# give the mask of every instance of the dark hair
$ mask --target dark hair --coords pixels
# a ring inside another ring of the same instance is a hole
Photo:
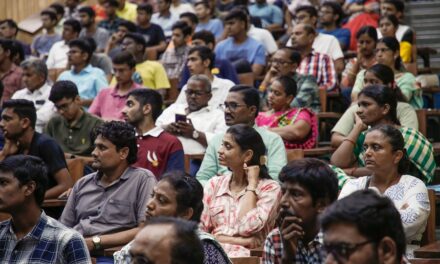
[[[135,89],[130,92],[129,92],[128,96],[133,96],[139,103],[141,107],[142,107],[148,104],[151,106],[152,110],[152,117],[155,122],[158,117],[159,117],[162,111],[163,102],[162,100],[162,96],[156,91],[152,89],[140,88],[139,89]]]
[[[14,41],[9,39],[0,38],[0,45],[4,51],[8,51],[10,52],[9,59],[12,60],[13,60],[14,56],[15,56],[16,52],[14,45]]]
[[[307,13],[312,17],[318,17],[318,12],[316,8],[314,6],[304,5],[305,6],[300,6],[295,9],[295,14],[299,14],[297,13],[303,11]]]
[[[137,31],[137,27],[133,22],[124,20],[119,23],[119,27],[122,27],[120,26],[127,28],[128,31],[133,33]]]
[[[13,61],[16,58],[20,61],[15,63],[20,64],[23,60],[24,62],[25,57],[24,48],[22,43],[17,40],[12,40],[12,50],[11,54],[13,57]]]
[[[369,85],[371,86],[364,87],[361,91],[358,96],[359,97],[363,95],[372,99],[380,106],[385,106],[383,105],[388,104],[390,108],[388,114],[385,118],[389,120],[398,125],[400,125],[400,122],[397,117],[397,99],[394,90],[387,86],[383,85]]]
[[[202,264],[204,259],[204,252],[203,248],[202,243],[198,235],[198,227],[197,223],[179,218],[171,217],[166,217],[161,216],[153,218],[147,222],[146,226],[157,225],[171,225],[175,231],[174,235],[174,239],[172,239],[171,258],[171,264]]]
[[[185,12],[179,15],[181,16],[178,17],[182,18],[186,17],[190,19],[193,24],[197,25],[199,23],[199,19],[198,18],[194,13],[190,12]]]
[[[67,80],[61,80],[54,83],[51,89],[49,97],[49,100],[55,104],[64,98],[69,99],[74,99],[79,95],[77,87],[75,83],[71,81]]]
[[[278,49],[283,51],[287,53],[288,53],[288,59],[294,63],[298,65],[300,64],[302,59],[301,60],[301,55],[298,51],[288,47],[284,47],[280,49]]]
[[[292,77],[288,76],[281,76],[277,78],[273,81],[278,81],[283,87],[286,94],[286,97],[290,95],[291,95],[294,97],[296,96],[297,92],[297,84],[295,80]]]
[[[365,34],[367,35],[374,40],[375,43],[377,43],[378,39],[377,32],[376,28],[375,28],[371,26],[363,26],[357,31],[356,36],[357,41],[361,36]]]
[[[391,125],[385,125],[378,125],[371,128],[367,131],[367,135],[369,132],[376,131],[380,131],[383,135],[387,137],[389,142],[392,147],[392,149],[394,152],[399,150],[403,152],[403,156],[401,160],[399,161],[398,166],[398,173],[401,174],[405,174],[408,172],[409,166],[409,161],[405,147],[405,142],[401,132],[398,129]]]
[[[259,176],[260,179],[271,179],[271,177],[265,164],[261,164],[267,159],[266,156],[267,149],[260,134],[253,128],[245,124],[237,124],[228,128],[226,132],[232,136],[232,137],[240,147],[243,152],[247,150],[252,150],[253,154],[252,158],[247,164],[248,166],[257,165],[260,167],[260,171]]]
[[[213,43],[211,44],[215,45],[215,37],[213,33],[209,31],[205,30],[200,30],[202,31],[195,32],[192,37],[192,40],[199,39],[204,41],[206,45],[210,43]]]
[[[397,101],[403,102],[407,102],[407,100],[400,89],[396,84],[395,81],[394,71],[389,67],[383,64],[375,64],[368,69],[364,72],[370,72],[372,73],[383,82],[383,84],[389,87],[394,90]]]
[[[79,39],[84,40],[88,43],[88,46],[89,44],[91,51],[92,49],[92,53],[96,51],[97,45],[95,39],[92,37],[82,37]]]
[[[395,53],[399,54],[400,50],[400,45],[398,41],[395,37],[384,37],[378,41],[377,43],[383,43],[384,45]],[[401,59],[399,55],[395,60],[395,64],[394,66],[396,70],[400,70],[400,69],[404,68],[404,67]]]
[[[256,110],[255,117],[257,117],[259,112],[260,99],[258,91],[254,88],[246,85],[242,85],[240,84],[238,85],[234,85],[234,86],[230,88],[229,92],[236,92],[241,94],[243,98],[243,100],[247,106],[248,107],[255,106]]]
[[[188,36],[191,35],[192,31],[191,27],[185,22],[183,21],[176,21],[172,26],[172,30],[179,29],[181,30],[184,36]]]
[[[381,20],[385,19],[389,20],[392,23],[395,28],[396,32],[399,25],[399,22],[396,16],[394,15],[383,15],[381,16],[379,21],[383,21]]]
[[[79,21],[74,19],[69,19],[65,21],[64,21],[63,25],[66,26],[66,25],[72,27],[73,31],[77,33],[79,33],[81,30],[81,25]]]
[[[139,33],[135,33],[129,32],[124,36],[124,40],[125,38],[129,38],[131,39],[138,45],[142,45],[144,50],[147,44],[143,36]]]
[[[136,10],[138,11],[136,12],[143,11],[150,15],[153,14],[153,7],[149,4],[147,3],[143,3],[138,5]]]
[[[0,25],[5,23],[7,24],[9,28],[11,28],[15,29],[15,37],[18,33],[18,26],[16,22],[12,19],[5,19],[0,21]]]
[[[328,207],[321,217],[321,224],[324,234],[332,225],[342,223],[353,225],[357,228],[358,232],[368,240],[371,240],[377,243],[381,241],[384,237],[390,237],[396,244],[397,263],[400,263],[406,248],[406,242],[404,230],[402,223],[400,214],[393,203],[388,197],[379,195],[374,190],[359,190],[337,201]]]
[[[340,25],[341,22],[344,17],[344,13],[342,8],[340,4],[337,2],[330,1],[326,1],[320,6],[323,7],[328,7],[332,9],[334,14],[334,15],[338,15],[338,18],[336,22],[336,25]]]
[[[248,28],[248,16],[245,11],[239,8],[235,8],[229,12],[226,16],[224,20],[226,22],[235,19],[241,21],[245,23],[245,28]]]
[[[37,119],[35,106],[33,102],[25,99],[12,99],[4,102],[2,108],[4,109],[8,108],[12,108],[14,113],[18,115],[20,119],[27,118],[30,120],[31,126],[34,130],[35,129],[36,119]]]
[[[128,164],[134,164],[137,160],[137,152],[138,150],[134,127],[127,123],[119,121],[111,121],[109,122],[105,122],[98,126],[94,128],[92,138],[97,138],[99,135],[104,138],[108,140],[113,143],[118,151],[123,148],[126,147],[130,150],[126,159]]]
[[[403,1],[399,0],[385,0],[384,3],[388,3],[394,5],[397,11],[402,12],[403,14],[405,6],[405,5]]]
[[[112,7],[117,7],[115,8],[119,7],[119,3],[118,0],[107,0],[106,3],[107,4]]]
[[[40,14],[40,16],[46,15],[53,21],[57,21],[57,14],[53,11],[49,10],[45,9],[47,10],[43,10]]]
[[[127,65],[132,69],[136,67],[136,61],[134,57],[130,52],[126,51],[122,51],[113,57],[112,62],[114,64],[125,64]]]
[[[31,68],[37,75],[43,76],[45,80],[47,80],[48,72],[48,70],[46,64],[43,60],[34,58],[31,58],[21,63],[20,66],[23,69],[27,69]]]
[[[205,8],[210,9],[210,6],[209,1],[203,0],[199,1],[198,1],[194,3],[194,7],[195,7],[199,5],[203,5]]]
[[[202,61],[208,60],[208,59],[210,60],[209,69],[211,69],[214,67],[215,63],[215,54],[212,50],[205,46],[195,46],[197,47],[193,47],[189,50],[188,55],[193,53],[198,52],[198,56],[200,57]]]
[[[279,175],[279,180],[283,183],[296,183],[307,189],[311,196],[314,205],[319,200],[323,200],[328,204],[334,203],[338,196],[338,179],[336,174],[327,163],[315,158],[306,158],[302,159],[291,161],[283,167]]]
[[[74,47],[78,48],[83,52],[88,54],[88,57],[86,61],[87,63],[90,62],[93,52],[92,47],[90,46],[88,41],[84,39],[75,39],[69,42],[69,46],[70,48]]]
[[[58,15],[62,15],[63,16],[65,12],[63,5],[59,3],[54,3],[49,6],[49,7],[54,9],[55,11]]]
[[[35,182],[35,186],[34,195],[35,201],[40,208],[44,200],[45,193],[48,186],[47,168],[45,164],[39,157],[28,155],[12,155],[0,162],[0,171],[4,173],[12,173],[15,178],[19,181],[20,187],[32,181]]]
[[[192,208],[193,210],[193,214],[190,220],[194,221],[199,223],[204,206],[203,201],[203,188],[198,180],[182,171],[173,171],[164,173],[161,180],[169,183],[173,188],[176,192],[177,210],[178,214],[185,212],[187,209]]]
[[[96,15],[95,11],[89,6],[85,6],[81,7],[78,11],[78,13],[83,13],[87,14],[90,18],[94,18]]]

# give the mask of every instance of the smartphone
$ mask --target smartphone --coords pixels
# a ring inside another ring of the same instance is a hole
[[[175,114],[175,122],[180,122],[178,121],[187,122],[187,118],[186,115],[180,114]]]

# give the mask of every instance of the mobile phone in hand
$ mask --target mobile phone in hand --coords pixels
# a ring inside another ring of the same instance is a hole
[[[178,121],[187,122],[187,118],[186,115],[180,114],[175,114],[175,122],[180,122]]]

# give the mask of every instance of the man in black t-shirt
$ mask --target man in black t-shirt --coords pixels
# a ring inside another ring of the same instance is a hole
[[[153,12],[153,7],[149,4],[140,4],[137,8],[137,17],[138,33],[142,34],[147,44],[146,47],[146,54],[149,51],[154,52],[158,55],[165,51],[166,47],[166,39],[162,28],[158,25],[150,22],[151,17]]]

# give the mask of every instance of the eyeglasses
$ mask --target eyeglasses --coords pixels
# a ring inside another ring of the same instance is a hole
[[[292,62],[284,60],[272,59],[271,62],[273,64],[279,64],[284,65],[291,64]]]
[[[203,95],[208,93],[209,92],[195,91],[189,90],[185,90],[185,94],[188,96],[193,96],[193,95],[197,97],[199,97]]]
[[[239,107],[244,106],[248,106],[245,104],[238,104],[234,102],[229,103],[225,102],[224,104],[220,104],[219,107],[223,110],[230,109],[228,110],[234,111]]]
[[[391,49],[387,48],[379,48],[381,49],[377,49],[373,50],[376,52],[374,53],[379,53],[379,52],[383,53],[387,51],[391,51]]]
[[[57,111],[66,111],[74,101],[73,99],[72,101],[71,101],[67,103],[65,103],[61,105],[56,105],[55,103],[55,109],[56,107]]]
[[[354,244],[342,242],[338,243],[324,243],[323,248],[327,254],[332,254],[337,261],[339,262],[343,262],[348,260],[353,253],[362,247],[370,243],[371,243],[375,242],[373,240],[369,240],[359,243],[352,243]]]

